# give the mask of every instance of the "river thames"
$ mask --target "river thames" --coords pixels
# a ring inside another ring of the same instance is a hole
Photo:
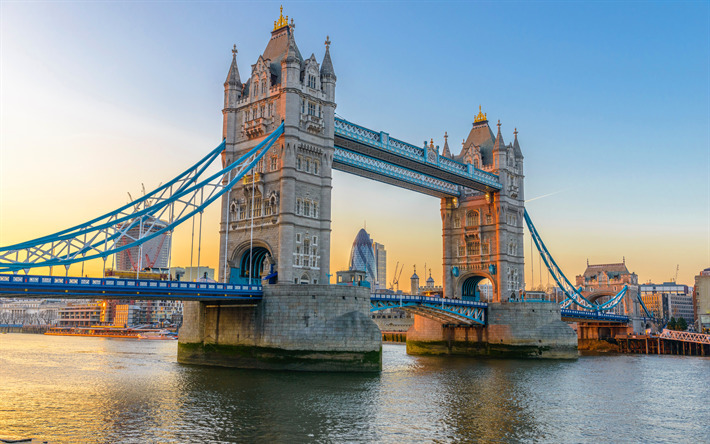
[[[176,341],[145,341],[3,333],[0,337],[0,435],[16,435],[63,443],[342,442],[553,442],[578,443],[631,442],[708,442],[710,435],[710,359],[697,357],[628,355],[584,356],[574,361],[536,361],[407,356],[403,345],[384,344],[382,374],[355,374],[272,372],[191,366],[176,364]]]

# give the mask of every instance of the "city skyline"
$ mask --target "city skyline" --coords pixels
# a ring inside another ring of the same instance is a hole
[[[326,34],[333,42],[331,53],[337,78],[338,115],[415,144],[431,139],[442,148],[446,131],[455,154],[480,104],[492,123],[501,120],[504,140],[510,141],[516,127],[525,159],[527,208],[556,260],[570,279],[583,271],[586,258],[592,263],[620,262],[623,256],[640,281],[667,282],[680,264],[679,283],[692,284],[692,278],[710,263],[708,120],[708,70],[707,13],[704,4],[670,5],[555,5],[557,23],[544,30],[546,5],[446,4],[440,8],[425,4],[411,11],[394,4],[374,4],[376,18],[359,4],[321,4],[318,9],[301,3],[284,5],[284,13],[295,19],[297,41],[302,52],[322,59]],[[149,190],[168,179],[218,144],[221,132],[222,86],[229,66],[231,44],[237,43],[239,71],[247,73],[266,43],[279,4],[171,5],[84,4],[2,4],[2,15],[0,237],[2,246],[54,232],[126,203],[125,191],[135,193],[143,182]],[[331,272],[346,269],[352,238],[367,219],[368,233],[388,247],[388,270],[398,261],[408,267],[426,262],[438,284],[441,280],[441,226],[439,200],[335,171],[333,175]],[[202,264],[217,268],[218,207],[206,211]],[[178,228],[173,266],[189,265],[189,227]],[[240,15],[250,15],[251,27],[210,26]],[[525,235],[526,284],[531,285],[530,238]],[[330,14],[347,14],[352,20],[336,28],[326,18]],[[472,36],[463,32],[463,26],[471,16],[482,17]],[[492,32],[511,18],[513,32]],[[458,26],[430,28],[442,17]],[[367,25],[374,35],[357,34],[358,27]],[[537,282],[538,259],[535,255],[533,276]],[[100,264],[93,264],[86,270],[100,273]],[[590,15],[575,27],[570,20]],[[185,21],[192,33],[179,33]],[[682,25],[671,18],[683,15]],[[654,32],[662,22],[664,33]]]

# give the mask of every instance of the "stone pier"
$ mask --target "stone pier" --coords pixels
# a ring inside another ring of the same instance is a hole
[[[196,302],[186,302],[184,306],[184,323],[179,335],[178,362],[188,364],[198,364],[261,369],[316,371],[349,371],[376,372],[381,370],[382,355],[380,330],[369,316],[369,288],[326,285],[282,285],[265,286],[263,300],[250,306]]]
[[[483,327],[476,327],[445,324],[416,315],[414,324],[407,333],[407,353],[417,355],[436,355],[440,354],[524,358],[573,359],[578,357],[576,332],[560,319],[560,309],[557,304],[533,303],[490,303],[487,310],[487,325]]]

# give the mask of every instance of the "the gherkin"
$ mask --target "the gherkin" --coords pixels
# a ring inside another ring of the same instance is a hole
[[[356,236],[352,246],[349,267],[350,270],[366,271],[366,280],[372,284],[376,281],[377,277],[375,258],[373,248],[373,243],[368,233],[363,229],[361,229]]]

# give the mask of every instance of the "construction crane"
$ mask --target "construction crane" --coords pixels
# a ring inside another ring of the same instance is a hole
[[[394,290],[396,285],[396,291],[399,291],[399,280],[404,267],[404,264],[400,269],[399,266],[399,262],[397,262],[394,273],[393,277],[393,281],[391,282],[390,289]],[[399,269],[399,273],[397,270]]]

